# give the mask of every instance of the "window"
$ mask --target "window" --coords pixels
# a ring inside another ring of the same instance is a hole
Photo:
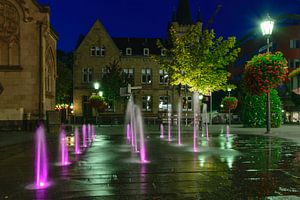
[[[132,49],[130,48],[126,48],[126,55],[132,55]]]
[[[190,96],[186,97],[182,97],[182,110],[185,111],[192,111],[192,97]]]
[[[143,54],[146,56],[149,56],[149,48],[144,48],[143,50]]]
[[[166,49],[161,49],[161,56],[166,56]]]
[[[159,99],[159,111],[168,111],[169,108],[169,110],[171,109],[171,105],[169,101],[169,97],[167,96],[160,96]]]
[[[134,72],[133,68],[125,68],[124,70],[123,68],[123,72],[125,75],[126,81],[132,84],[134,83]]]
[[[298,59],[290,59],[288,62],[289,68],[296,68],[300,67],[300,60]]]
[[[109,70],[105,67],[103,68],[102,69],[102,73],[101,74],[102,78],[107,74],[109,73]]]
[[[90,55],[93,56],[97,55],[96,54],[96,47],[94,46],[92,47],[91,47],[90,51]]]
[[[151,112],[152,110],[152,97],[150,96],[142,96],[142,111],[144,111]]]
[[[88,83],[92,81],[92,69],[90,68],[84,68],[82,71],[82,82],[84,83]]]
[[[160,84],[167,84],[168,82],[168,77],[169,79],[168,74],[166,70],[159,70],[160,78]]]
[[[105,56],[106,50],[105,46],[104,48],[103,46],[100,50],[100,56]]]
[[[300,48],[300,40],[299,39],[297,40],[290,40],[290,48]]]
[[[149,69],[142,69],[142,82],[141,80],[142,84],[151,84],[151,69],[147,68]]]

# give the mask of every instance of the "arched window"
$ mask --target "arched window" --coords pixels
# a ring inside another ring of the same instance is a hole
[[[14,5],[7,1],[3,0],[1,1],[0,2],[0,65],[9,66],[13,66],[20,65],[20,46],[19,41],[20,35],[19,31],[20,23],[20,17],[18,11]]]
[[[50,93],[54,92],[54,83],[55,79],[54,74],[55,70],[55,61],[54,59],[55,57],[51,48],[50,47],[47,51],[46,58],[45,75],[45,88],[46,92]]]

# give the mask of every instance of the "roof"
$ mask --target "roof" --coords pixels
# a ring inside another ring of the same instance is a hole
[[[157,40],[160,40],[160,38],[129,38],[124,37],[120,38],[112,38],[115,43],[119,49],[119,50],[123,52],[123,55],[126,51],[126,48],[131,48],[132,50],[132,55],[143,55],[143,49],[145,48],[149,48],[150,55],[151,54],[160,54],[161,52],[161,51],[157,46]]]
[[[189,4],[189,0],[179,0],[179,2],[175,15],[173,19],[174,22],[176,22],[181,25],[186,25],[193,24],[193,23],[190,10]]]

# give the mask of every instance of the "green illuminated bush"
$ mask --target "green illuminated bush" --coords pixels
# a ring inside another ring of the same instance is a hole
[[[251,95],[247,94],[244,99],[243,104],[243,108],[242,112],[243,118],[243,125],[246,127],[266,127],[266,96],[265,94],[259,95]],[[276,127],[280,127],[282,120],[281,107],[281,103],[280,99],[276,90],[272,89],[270,92],[271,106],[271,127],[276,128]]]

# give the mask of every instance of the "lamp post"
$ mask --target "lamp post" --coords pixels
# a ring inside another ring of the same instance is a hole
[[[93,85],[95,90],[96,90],[95,94],[98,95],[98,94],[97,94],[100,87],[100,83],[98,82],[94,82],[94,84]],[[98,122],[98,111],[96,108],[96,125]],[[100,94],[101,90],[99,93],[99,97],[100,96],[103,96],[101,95]]]
[[[228,108],[228,119],[229,127],[231,124],[231,110],[232,109]],[[229,88],[227,89],[228,93],[229,97],[230,97],[231,88]]]
[[[266,36],[267,38],[267,53],[271,52],[270,51],[269,49],[270,43],[270,36],[271,36],[274,25],[274,21],[268,14],[266,19],[260,24],[263,36]],[[270,92],[269,92],[265,95],[267,95],[266,100],[266,127],[267,129],[266,134],[270,133],[271,123],[270,106]]]

